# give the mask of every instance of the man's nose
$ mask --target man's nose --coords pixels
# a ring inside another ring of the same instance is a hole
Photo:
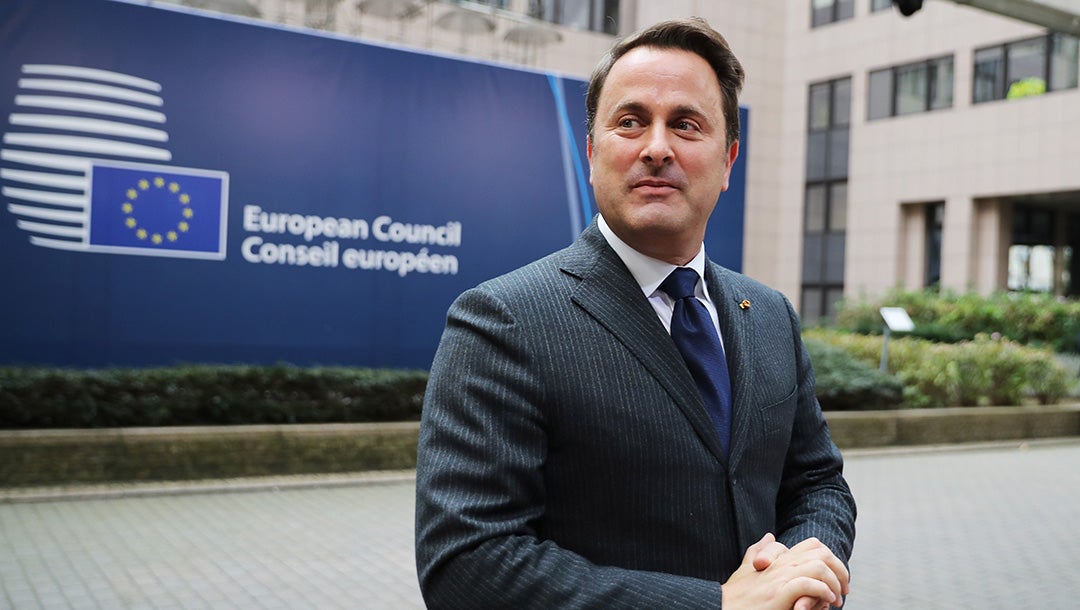
[[[643,162],[650,165],[662,165],[668,163],[672,160],[673,154],[670,140],[671,134],[667,131],[667,126],[660,123],[653,123],[645,135],[646,139],[640,157]]]

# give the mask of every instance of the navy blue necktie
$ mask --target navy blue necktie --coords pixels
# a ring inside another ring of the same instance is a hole
[[[675,301],[671,323],[671,336],[682,355],[696,383],[709,415],[717,430],[725,456],[729,451],[731,420],[731,384],[723,348],[708,311],[704,304],[695,297],[695,288],[699,279],[697,272],[690,268],[677,267],[658,287]]]

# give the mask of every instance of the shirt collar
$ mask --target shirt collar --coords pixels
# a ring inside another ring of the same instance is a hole
[[[647,298],[652,297],[662,282],[677,266],[645,255],[631,247],[618,237],[607,224],[602,215],[598,215],[598,228],[608,243],[627,267]],[[704,279],[705,259],[704,243],[697,254],[685,267],[692,268],[702,280]],[[698,296],[710,301],[707,290],[703,290],[704,280],[698,284]]]

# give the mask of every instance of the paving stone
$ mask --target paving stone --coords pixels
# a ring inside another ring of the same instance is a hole
[[[422,608],[413,562],[413,482],[407,473],[348,475],[166,484],[0,490],[0,608],[251,608],[408,610]],[[1080,441],[917,450],[848,451],[846,472],[860,507],[848,610],[1043,608],[1073,608],[1080,595],[1074,560],[1080,556]]]

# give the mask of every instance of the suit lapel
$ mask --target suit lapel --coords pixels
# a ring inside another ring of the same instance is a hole
[[[738,276],[709,261],[707,269],[706,279],[710,295],[716,305],[732,387],[732,422],[730,452],[730,464],[737,464],[750,436],[752,420],[753,390],[755,386],[755,360],[751,312],[749,305],[745,309],[740,305],[746,297]]]
[[[720,461],[725,461],[716,432],[707,414],[695,384],[677,349],[634,279],[619,257],[607,244],[594,222],[567,251],[561,269],[581,280],[570,299],[582,308],[628,349],[663,387],[691,424],[705,445]]]

